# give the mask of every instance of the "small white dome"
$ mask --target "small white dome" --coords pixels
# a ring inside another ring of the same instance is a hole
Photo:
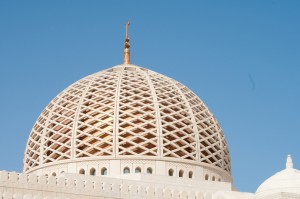
[[[277,173],[269,178],[264,182],[259,187],[256,192],[256,198],[264,198],[264,197],[273,195],[279,193],[285,193],[300,194],[300,171],[293,168],[293,164],[291,156],[289,155],[287,159],[286,167],[287,168]]]

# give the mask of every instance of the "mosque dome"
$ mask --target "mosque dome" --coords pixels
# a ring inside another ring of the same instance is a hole
[[[153,159],[180,162],[210,166],[230,173],[230,158],[226,141],[222,130],[212,114],[201,100],[189,89],[177,81],[153,71],[133,65],[121,65],[87,76],[68,87],[52,100],[38,118],[28,139],[24,161],[24,171],[28,172],[53,164],[87,160],[112,159]]]
[[[289,155],[287,159],[286,167],[287,168],[277,173],[269,178],[258,187],[260,188],[257,189],[255,198],[259,199],[262,198],[268,198],[269,195],[271,199],[275,194],[283,193],[292,194],[300,194],[300,171],[293,168],[293,164],[291,156]]]
[[[24,161],[24,172],[30,173],[55,174],[63,172],[71,173],[78,172],[82,174],[87,170],[94,174],[101,169],[101,175],[107,174],[112,175],[127,174],[131,171],[173,176],[175,171],[178,177],[189,176],[215,181],[231,181],[230,169],[230,157],[227,144],[222,130],[215,118],[202,101],[187,87],[175,80],[145,68],[130,64],[130,57],[128,31],[129,22],[126,26],[126,34],[124,54],[124,64],[87,76],[71,85],[64,90],[53,99],[40,115],[33,127],[26,146]]]

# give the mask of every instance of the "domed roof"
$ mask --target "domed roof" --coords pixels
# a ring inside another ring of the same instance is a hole
[[[270,196],[277,193],[283,193],[300,194],[300,171],[293,168],[293,164],[291,156],[289,155],[287,159],[286,167],[287,168],[277,173],[269,178],[264,182],[259,187],[256,192],[256,198],[262,198],[268,196]]]
[[[68,162],[103,159],[146,159],[169,160],[200,165],[207,165],[230,174],[230,157],[226,141],[222,130],[212,114],[200,99],[188,88],[175,80],[147,69],[128,64],[123,64],[88,76],[70,85],[51,101],[41,114],[34,125],[26,146],[24,161],[24,171],[29,172],[43,167],[47,165]]]

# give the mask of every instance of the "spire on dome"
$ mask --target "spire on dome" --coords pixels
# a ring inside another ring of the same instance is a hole
[[[124,64],[130,64],[130,46],[128,34],[128,28],[130,24],[130,22],[129,20],[126,24],[126,35],[125,39],[124,52]]]
[[[288,155],[286,165],[286,169],[290,169],[293,168],[293,163],[291,155]]]

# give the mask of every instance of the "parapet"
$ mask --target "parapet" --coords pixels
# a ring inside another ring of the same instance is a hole
[[[102,198],[123,198],[138,199],[145,198],[149,199],[153,198],[196,199],[211,199],[213,194],[203,191],[176,188],[171,186],[160,186],[159,184],[149,183],[139,183],[138,181],[103,177],[89,177],[85,178],[84,176],[76,175],[68,175],[59,177],[42,175],[38,176],[34,174],[17,173],[15,172],[0,171],[0,199],[56,199],[65,198],[70,199],[87,198],[91,199]]]

